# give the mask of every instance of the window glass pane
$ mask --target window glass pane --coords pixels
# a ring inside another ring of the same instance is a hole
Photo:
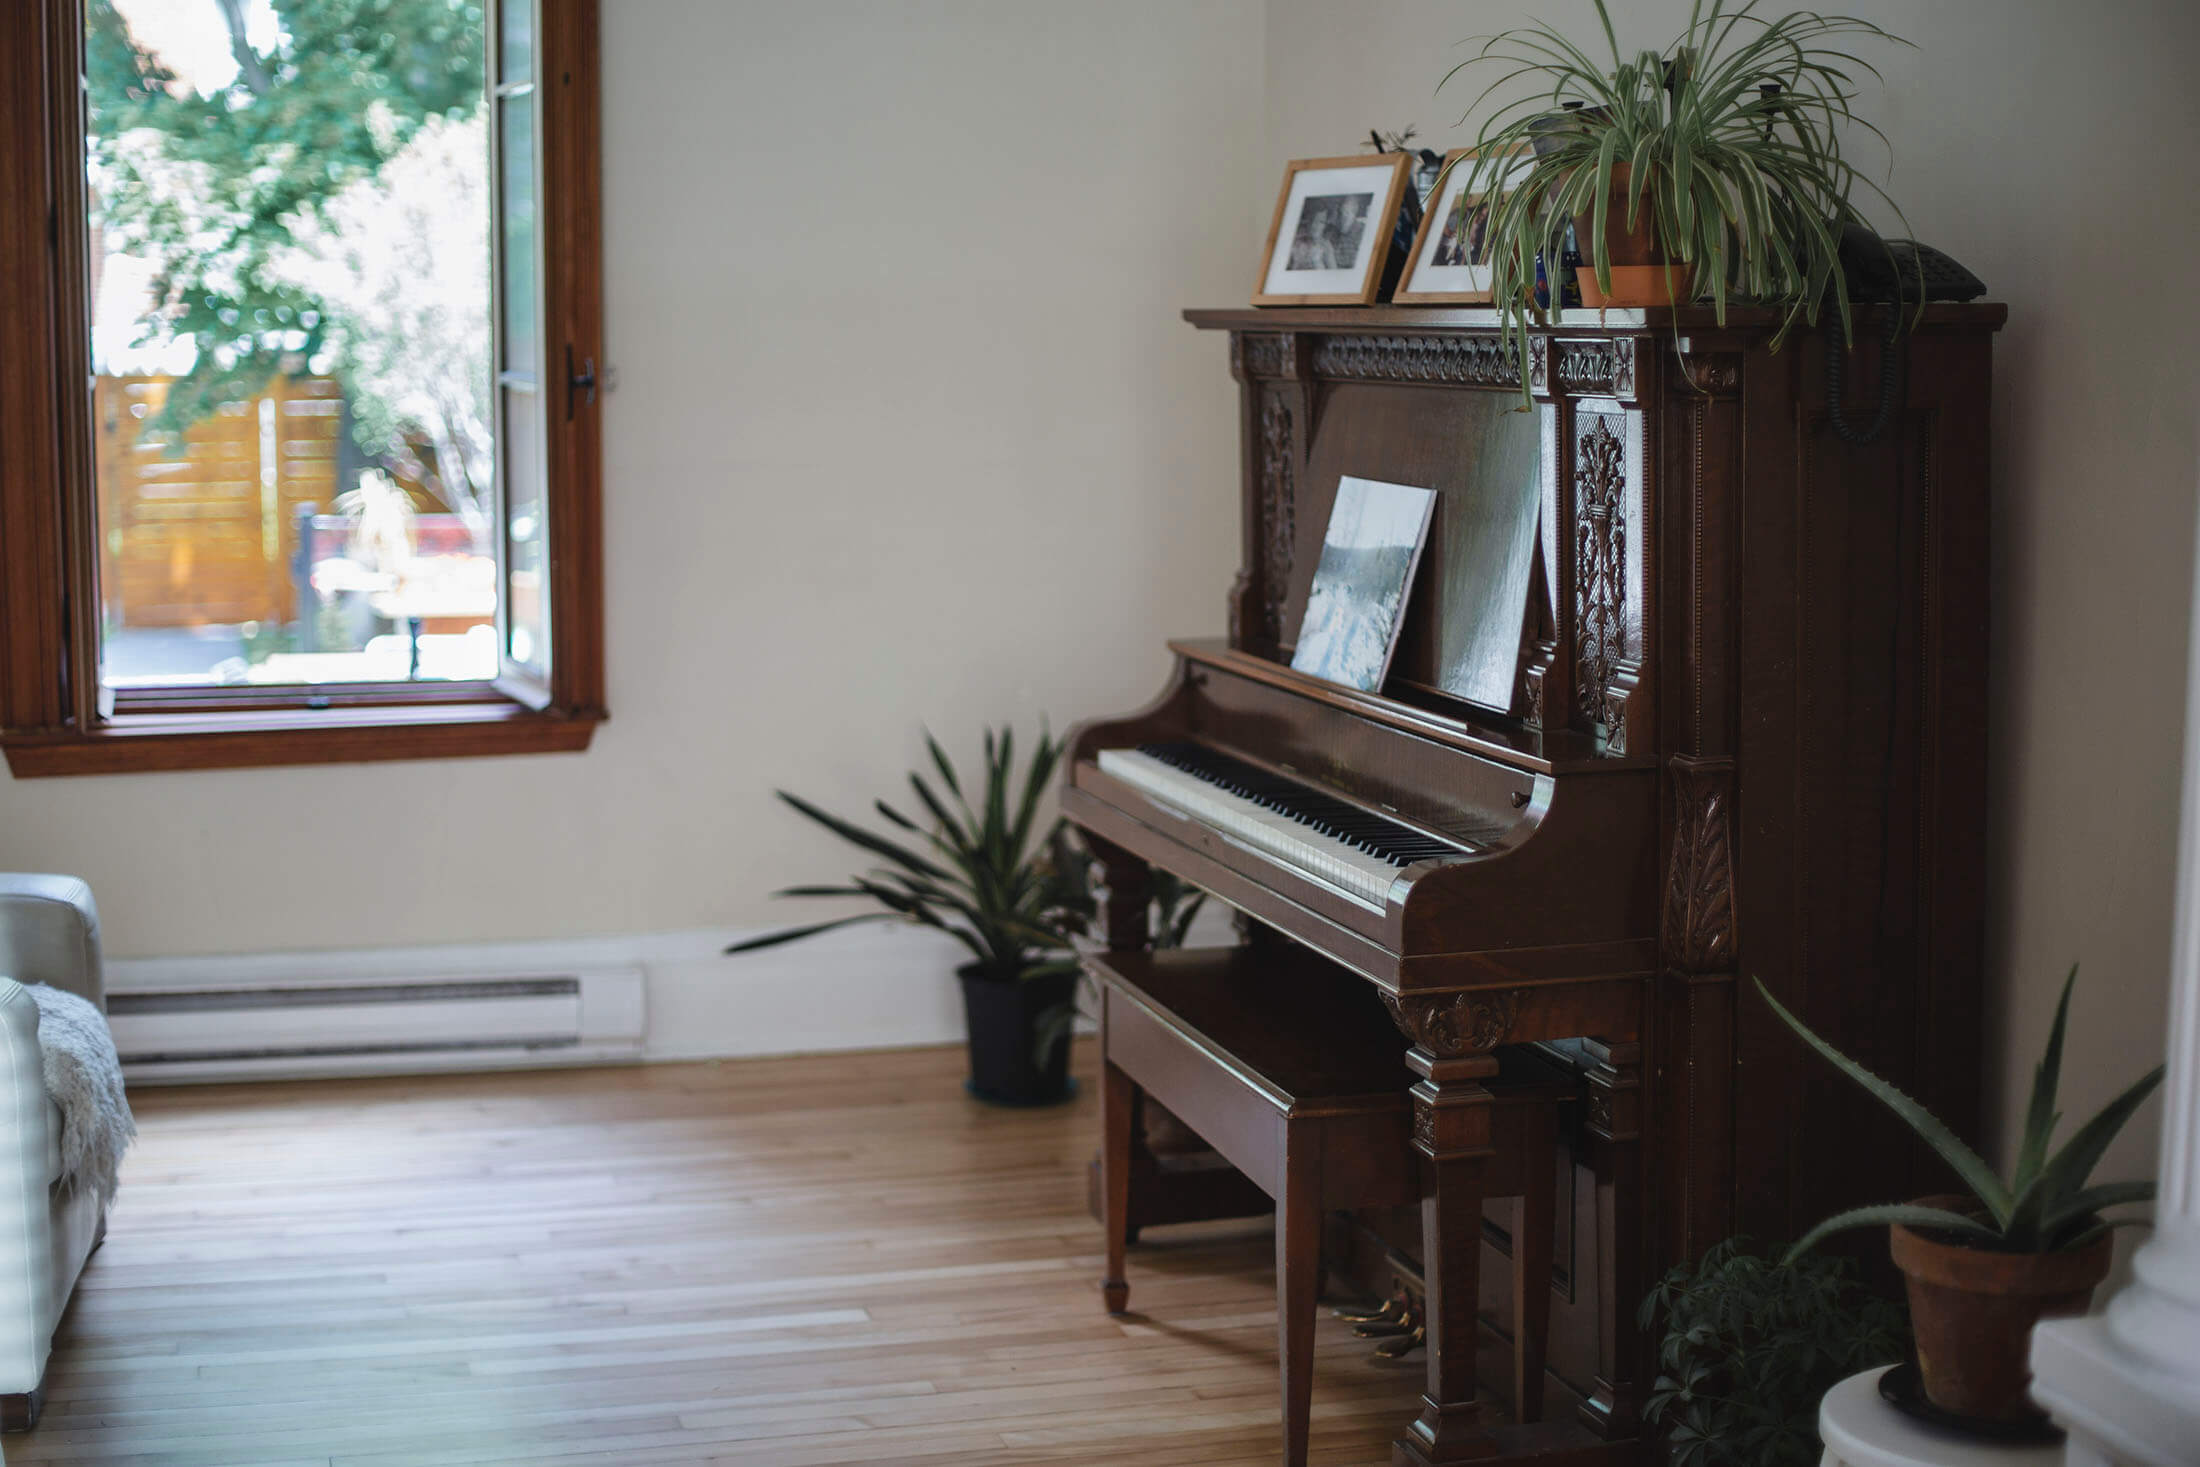
[[[498,9],[501,33],[499,82],[505,85],[533,80],[533,49],[534,7],[532,0],[505,0]]]
[[[276,0],[88,0],[86,57],[95,455],[99,494],[104,680],[112,686],[274,684],[494,676],[497,658],[495,460],[484,7],[476,0],[411,0],[401,5],[276,4]]]
[[[505,387],[505,427],[508,461],[505,528],[508,610],[507,655],[514,664],[539,674],[547,672],[549,644],[548,526],[540,458],[540,404],[537,394],[525,387]]]
[[[506,371],[532,374],[538,370],[538,344],[535,258],[536,242],[532,95],[525,93],[500,100],[501,187],[504,271],[502,299],[505,331],[504,364]]]

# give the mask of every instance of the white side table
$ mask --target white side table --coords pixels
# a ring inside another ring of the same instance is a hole
[[[1820,1467],[2064,1467],[2063,1446],[2005,1446],[1978,1442],[1936,1429],[1897,1411],[1880,1397],[1878,1383],[1886,1367],[1854,1375],[1830,1390],[1821,1403],[1818,1431],[1826,1449]]]

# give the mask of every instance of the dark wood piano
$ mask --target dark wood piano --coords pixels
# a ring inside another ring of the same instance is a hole
[[[1527,390],[1486,309],[1402,308],[1189,311],[1194,327],[1225,333],[1241,393],[1243,565],[1229,599],[1229,639],[1173,643],[1175,676],[1148,709],[1077,730],[1062,803],[1105,862],[1114,946],[1144,943],[1146,873],[1161,867],[1218,894],[1274,939],[1309,945],[1376,986],[1407,1039],[1426,1192],[1418,1217],[1358,1220],[1415,1267],[1425,1288],[1428,1350],[1424,1408],[1397,1438],[1396,1460],[1646,1461],[1637,1414],[1652,1364],[1635,1310],[1655,1272],[1736,1232],[1784,1240],[1835,1207],[1931,1190],[1930,1160],[1792,1043],[1747,985],[1752,975],[1836,1041],[1972,1134],[1979,1110],[1990,356],[2002,306],[1934,306],[1886,365],[1868,311],[1860,317],[1843,409],[1828,411],[1824,338],[1801,333],[1774,351],[1770,321],[1745,309],[1589,314],[1531,339]],[[1581,1403],[1569,1420],[1505,1425],[1476,1393],[1483,1253],[1505,1243],[1485,1222],[1479,1174],[1496,1046],[1534,1042],[1570,1057],[1586,1087],[1557,1257],[1552,1373]],[[1340,475],[1432,487],[1441,495],[1389,682],[1363,695],[1292,671],[1290,655]],[[1458,697],[1451,669],[1494,628],[1513,669],[1510,697]],[[1533,523],[1525,587],[1487,575],[1493,526]],[[1898,370],[1893,420],[1866,438],[1883,366]]]

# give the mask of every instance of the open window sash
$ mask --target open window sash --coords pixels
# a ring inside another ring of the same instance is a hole
[[[542,148],[544,95],[538,84],[538,0],[497,0],[491,65],[491,162],[496,188],[493,261],[498,573],[498,691],[537,711],[553,701],[551,516],[548,480],[550,413],[563,405],[549,385],[562,380],[545,371],[544,228]]]

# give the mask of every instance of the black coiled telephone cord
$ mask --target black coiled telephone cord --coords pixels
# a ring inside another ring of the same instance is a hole
[[[1883,333],[1879,391],[1875,414],[1868,426],[1860,429],[1849,424],[1844,413],[1845,368],[1848,351],[1840,333],[1829,329],[1826,334],[1827,352],[1826,378],[1828,398],[1828,422],[1837,436],[1846,442],[1860,446],[1876,441],[1891,423],[1902,392],[1907,352],[1906,344],[1900,342],[1905,309],[1898,304],[1885,306],[1886,322]]]

